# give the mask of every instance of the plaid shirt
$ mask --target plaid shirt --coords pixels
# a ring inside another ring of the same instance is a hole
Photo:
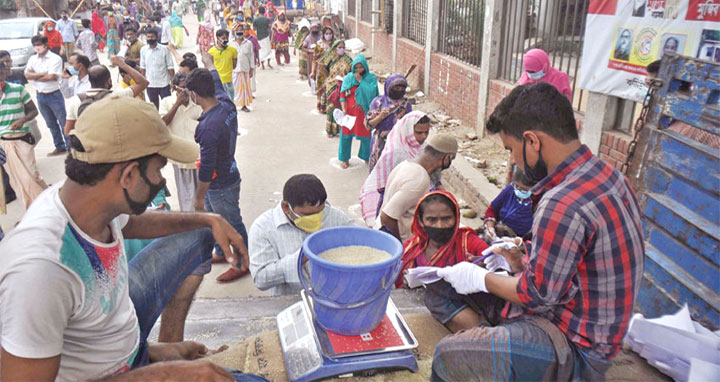
[[[533,188],[533,194],[543,193],[534,216],[532,250],[526,267],[521,275],[517,290],[520,299],[531,312],[546,317],[558,326],[574,344],[591,355],[604,359],[612,358],[620,349],[623,338],[627,331],[643,273],[644,247],[640,213],[636,198],[626,178],[616,169],[594,156],[585,145],[568,158],[551,174]]]

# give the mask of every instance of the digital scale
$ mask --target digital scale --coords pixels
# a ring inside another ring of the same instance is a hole
[[[371,332],[355,336],[343,336],[323,329],[315,320],[311,299],[301,290],[302,300],[283,310],[277,317],[278,330],[288,377],[293,382],[315,381],[323,378],[384,369],[408,369],[416,373],[418,366],[412,350],[417,347],[418,342],[390,298],[385,317],[379,326]]]

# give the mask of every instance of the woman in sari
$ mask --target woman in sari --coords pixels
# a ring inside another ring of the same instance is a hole
[[[395,167],[403,161],[415,158],[420,152],[424,143],[427,138],[430,127],[430,121],[426,114],[420,111],[412,111],[399,120],[387,136],[387,143],[375,166],[363,184],[360,195],[361,212],[364,220],[368,226],[372,226],[375,222],[377,216],[378,208],[381,204],[381,193],[384,189],[390,174]]]
[[[414,236],[404,243],[404,247],[402,259],[402,270],[395,284],[399,288],[403,286],[405,281],[403,276],[407,270],[419,266],[445,267],[469,260],[469,256],[479,256],[488,246],[483,240],[479,238],[473,229],[466,227],[460,227],[460,213],[459,204],[451,193],[444,191],[432,191],[421,198],[417,205],[411,229]]]
[[[322,59],[321,64],[328,74],[324,83],[324,90],[326,99],[330,104],[327,110],[327,116],[326,131],[329,138],[336,136],[339,132],[339,127],[334,118],[333,111],[337,108],[341,108],[340,101],[340,90],[342,82],[337,79],[338,77],[343,78],[351,71],[352,58],[345,53],[345,44],[343,40],[338,40],[332,45],[330,50],[326,52]]]
[[[91,22],[91,26],[92,30],[95,35],[95,38],[98,43],[98,48],[101,52],[104,48],[105,44],[104,40],[105,40],[107,34],[106,30],[105,25],[102,19],[99,15],[97,11],[93,11],[92,16]]]
[[[66,56],[61,54],[61,49],[63,45],[63,41],[61,33],[57,31],[55,27],[55,23],[52,21],[47,21],[44,25],[44,29],[43,34],[48,40],[48,48],[54,53],[62,57],[64,62]]]
[[[352,72],[346,74],[342,84],[340,99],[344,114],[355,118],[354,125],[350,128],[342,126],[339,146],[338,157],[344,170],[348,168],[351,151],[353,136],[361,142],[358,154],[359,158],[368,163],[370,154],[370,133],[365,124],[365,116],[373,99],[378,96],[378,81],[376,76],[370,72],[367,62],[363,54],[358,54],[352,62]]]
[[[394,74],[389,76],[384,85],[384,94],[375,98],[372,102],[366,118],[366,122],[369,130],[373,131],[371,143],[371,153],[369,163],[369,171],[372,171],[384,148],[387,135],[399,119],[412,110],[412,106],[405,98],[405,94],[407,86],[407,82],[404,76],[400,74]]]
[[[274,46],[276,62],[279,66],[282,66],[290,63],[289,44],[290,37],[292,39],[291,24],[284,12],[281,12],[277,20],[273,23],[272,30],[272,41]],[[284,65],[281,61],[281,55],[286,60]]]
[[[272,1],[268,1],[265,6],[265,15],[263,15],[271,21],[271,22],[275,21],[276,17],[278,17],[278,12],[273,2]]]
[[[108,12],[107,18],[107,38],[108,54],[108,58],[110,58],[118,53],[120,48],[119,23],[117,19],[112,12]]]
[[[183,23],[182,19],[174,9],[168,21],[170,22],[171,28],[171,32],[173,44],[176,48],[183,48],[183,33],[189,34]]]
[[[311,63],[310,78],[315,81],[318,113],[326,113],[327,96],[325,90],[325,84],[327,75],[327,71],[321,61],[326,52],[330,51],[335,39],[333,28],[325,27],[322,32],[322,39],[317,42],[313,51]]]
[[[298,69],[300,77],[303,81],[307,78],[308,70],[308,61],[306,60],[303,48],[306,38],[310,33],[310,24],[306,19],[302,19],[298,25],[298,32],[295,39],[294,44],[293,55],[297,55],[298,48],[301,52],[298,61]]]

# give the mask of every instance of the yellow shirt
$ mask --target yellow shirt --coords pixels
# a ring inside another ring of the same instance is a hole
[[[130,79],[130,84],[125,83],[124,81],[120,81],[121,87],[124,89],[128,88],[131,86],[136,84],[136,82],[132,79]],[[139,99],[144,101],[145,100],[144,96],[144,92],[142,92],[135,97]]]
[[[208,53],[213,56],[213,61],[222,83],[232,83],[232,72],[234,68],[233,61],[237,59],[238,56],[237,51],[234,47],[230,46],[223,50],[219,50],[216,46],[211,47],[208,52]]]

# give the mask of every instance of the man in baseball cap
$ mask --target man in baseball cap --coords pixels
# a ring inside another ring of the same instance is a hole
[[[404,161],[395,167],[388,178],[383,197],[383,202],[375,227],[390,233],[404,242],[412,236],[411,227],[418,201],[432,188],[435,181],[439,180],[440,171],[449,168],[457,153],[458,145],[456,138],[446,134],[433,134],[427,139],[427,144],[423,150],[416,158]]]
[[[208,352],[204,345],[193,342],[148,345],[147,338],[157,318],[180,284],[199,264],[209,259],[215,241],[221,246],[229,262],[244,267],[249,265],[246,242],[220,215],[200,213],[144,212],[147,205],[166,183],[160,172],[168,159],[184,162],[194,161],[199,152],[193,142],[172,136],[152,105],[136,99],[109,96],[90,105],[80,116],[70,137],[70,152],[66,160],[66,180],[49,188],[36,199],[18,225],[0,244],[0,326],[2,330],[2,378],[9,380],[95,380],[127,372],[127,379],[154,380],[166,378],[184,380],[235,380],[228,372],[208,362],[195,360]],[[127,263],[123,242],[124,238],[157,239]],[[241,380],[255,381],[264,379],[243,374]]]

